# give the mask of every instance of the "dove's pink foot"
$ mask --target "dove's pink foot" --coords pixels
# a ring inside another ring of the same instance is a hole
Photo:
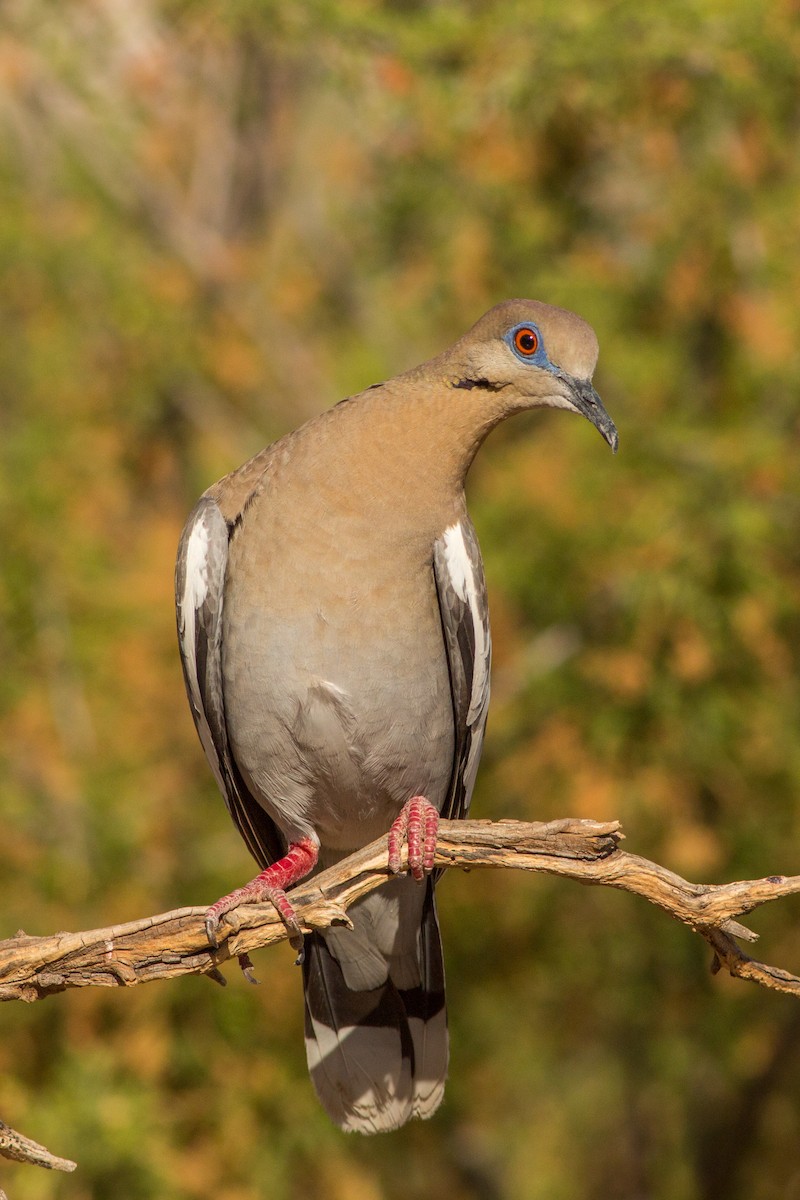
[[[404,840],[408,848],[408,867],[415,880],[420,881],[433,869],[439,819],[439,812],[424,796],[415,796],[406,803],[389,830],[389,870],[396,874],[402,872],[401,849]]]
[[[296,913],[284,890],[307,875],[318,862],[318,847],[310,837],[290,844],[286,855],[268,867],[246,885],[221,898],[206,911],[205,921],[207,936],[212,947],[217,948],[217,932],[221,916],[241,904],[269,901],[273,904],[284,922],[290,935],[290,942],[295,949],[302,951],[303,937]]]

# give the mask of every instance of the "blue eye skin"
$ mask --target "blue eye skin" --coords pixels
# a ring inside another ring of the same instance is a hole
[[[553,370],[553,366],[548,358],[538,326],[530,322],[525,322],[512,328],[505,336],[504,340],[515,355],[520,361]]]

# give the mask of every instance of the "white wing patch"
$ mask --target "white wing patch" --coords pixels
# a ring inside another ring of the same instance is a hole
[[[490,652],[482,602],[483,591],[482,582],[476,579],[474,566],[464,539],[463,527],[461,521],[448,528],[443,535],[446,565],[452,586],[457,595],[468,607],[472,622],[474,636],[475,658],[469,709],[467,715],[467,724],[472,725],[478,716],[485,712],[489,679]]]
[[[218,752],[208,719],[197,659],[198,637],[198,617],[207,602],[211,609],[212,641],[218,637],[222,612],[225,558],[214,545],[215,538],[227,547],[227,528],[218,506],[209,504],[199,509],[195,520],[187,529],[188,536],[182,550],[183,570],[183,586],[177,598],[179,640],[188,692],[200,740],[220,789],[228,804],[228,794]],[[221,578],[212,580],[215,567]]]
[[[464,539],[462,526],[459,522],[445,530],[443,537],[445,552],[446,563],[452,585],[456,593],[462,601],[467,601],[469,586],[471,581],[474,591],[474,579],[472,569]]]
[[[202,514],[192,528],[186,546],[184,586],[182,595],[179,599],[179,611],[181,622],[179,633],[180,644],[187,670],[187,680],[190,686],[191,698],[198,711],[202,712],[203,707],[197,671],[196,650],[196,625],[197,611],[204,603],[208,594],[208,566],[209,532]]]
[[[186,612],[203,604],[208,594],[208,557],[210,536],[206,520],[206,512],[204,512],[193,526],[188,540],[186,554],[186,574],[183,601],[183,608]]]

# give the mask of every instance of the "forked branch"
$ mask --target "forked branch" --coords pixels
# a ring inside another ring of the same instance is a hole
[[[800,977],[755,960],[742,950],[737,941],[754,942],[757,936],[737,919],[771,900],[800,893],[800,876],[778,876],[719,885],[693,884],[652,861],[622,851],[619,823],[569,819],[545,823],[466,821],[441,821],[434,865],[443,868],[509,868],[572,878],[584,883],[607,886],[640,895],[701,935],[713,950],[712,970],[724,968],[733,976],[748,979],[767,988],[800,996]],[[34,1001],[69,988],[92,986],[125,986],[189,974],[205,974],[224,984],[219,967],[225,961],[286,939],[286,929],[271,905],[247,905],[232,911],[222,919],[219,950],[211,951],[206,938],[203,907],[184,908],[123,924],[83,932],[34,937],[21,933],[0,944],[0,1000]],[[306,930],[323,930],[334,923],[349,923],[346,910],[358,899],[387,881],[387,840],[385,836],[293,890],[291,899]],[[36,1151],[20,1154],[26,1141],[0,1123],[0,1154],[70,1170],[71,1165],[28,1142]],[[9,1150],[5,1133],[17,1139]],[[34,1157],[41,1150],[50,1162]]]
[[[714,951],[715,961],[734,974],[775,990],[800,994],[800,978],[750,959],[738,946],[736,939],[753,942],[757,936],[736,920],[764,903],[800,892],[800,876],[777,876],[719,885],[692,884],[664,867],[619,849],[623,836],[617,823],[569,819],[546,823],[441,821],[435,863],[442,868],[509,868],[572,878],[586,883],[612,887],[640,895],[704,937]],[[0,1000],[33,1001],[70,988],[90,986],[125,986],[189,974],[207,974],[220,979],[219,966],[227,960],[286,939],[286,929],[271,905],[244,905],[222,918],[219,951],[209,949],[204,926],[205,907],[183,908],[119,925],[82,932],[31,938],[22,932],[0,944]],[[347,923],[346,910],[361,897],[381,885],[387,878],[387,841],[385,836],[292,890],[292,900],[305,929],[323,930],[333,923]]]

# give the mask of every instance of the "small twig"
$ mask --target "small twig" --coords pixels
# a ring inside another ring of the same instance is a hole
[[[0,1157],[19,1162],[26,1162],[46,1168],[68,1172],[75,1171],[77,1164],[73,1161],[55,1156],[40,1144],[24,1136],[0,1120]],[[4,1193],[0,1190],[0,1200],[3,1200]]]
[[[570,819],[546,823],[441,821],[435,862],[437,867],[512,868],[572,878],[585,883],[612,887],[640,895],[701,935],[713,947],[715,969],[722,965],[732,974],[771,989],[800,995],[800,978],[747,957],[733,939],[754,941],[757,936],[735,919],[769,901],[800,892],[800,877],[773,876],[758,880],[718,885],[692,884],[661,866],[618,849],[622,835],[617,822],[602,823]],[[185,908],[108,928],[33,938],[21,933],[0,945],[0,1000],[32,1001],[78,986],[124,986],[189,974],[205,974],[220,981],[220,963],[286,939],[286,930],[271,905],[247,905],[224,916],[220,949],[212,953],[205,936],[203,907]],[[387,878],[387,841],[385,836],[293,890],[293,901],[305,929],[324,929],[334,923],[348,923],[346,910],[362,896],[380,886]]]

